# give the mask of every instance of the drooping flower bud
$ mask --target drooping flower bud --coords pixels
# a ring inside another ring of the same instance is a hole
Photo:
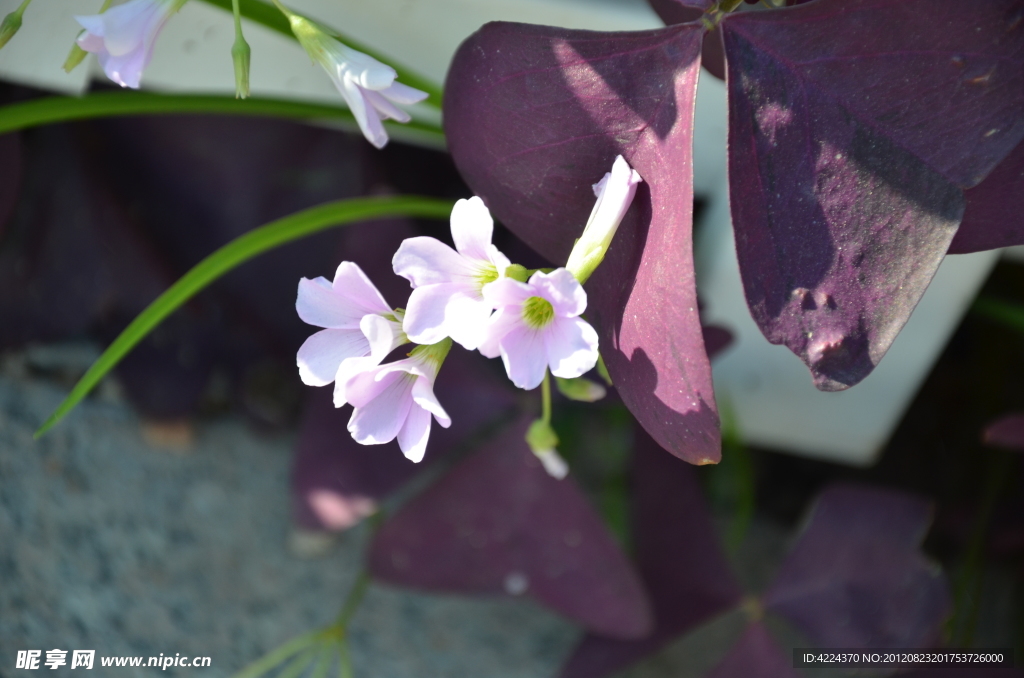
[[[186,0],[131,0],[97,15],[74,17],[86,30],[77,40],[78,45],[87,52],[95,53],[100,64],[109,78],[123,87],[138,88],[143,71],[150,61],[157,37],[170,16],[182,6]]]
[[[569,469],[567,463],[557,452],[558,438],[549,423],[542,419],[538,419],[532,423],[526,435],[526,441],[533,452],[541,462],[547,473],[557,479],[562,479],[567,476]]]
[[[240,31],[236,31],[236,38],[231,51],[233,61],[236,90],[236,98],[246,99],[250,94],[249,77],[251,49]]]
[[[323,67],[348,105],[366,139],[377,148],[382,148],[389,140],[381,121],[389,119],[404,123],[411,121],[411,116],[394,104],[415,104],[427,98],[427,93],[397,82],[397,74],[394,69],[368,55],[346,46],[326,29],[315,22],[290,10],[275,0],[276,4],[289,20],[293,32],[310,57]]]
[[[597,199],[582,235],[576,242],[565,266],[581,284],[587,280],[603,259],[622,220],[635,195],[636,185],[642,181],[640,175],[628,165],[620,154],[614,162],[611,172],[607,173],[602,180],[593,186]]]

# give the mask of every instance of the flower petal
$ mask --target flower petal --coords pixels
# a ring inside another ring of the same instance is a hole
[[[401,328],[396,322],[375,314],[370,314],[363,317],[360,322],[361,333],[368,342],[368,349],[370,356],[374,358],[377,365],[392,351],[405,342],[406,337],[402,336]]]
[[[428,97],[427,93],[404,84],[395,82],[388,87],[378,90],[383,96],[396,103],[403,104],[414,104],[424,100]]]
[[[431,414],[424,409],[414,404],[411,408],[403,426],[397,436],[399,446],[406,458],[415,463],[420,462],[424,456],[429,437],[431,422]]]
[[[472,259],[483,261],[489,260],[489,254],[488,250],[491,245],[493,233],[493,220],[482,200],[475,196],[467,200],[463,199],[456,202],[451,214],[451,230],[456,250],[461,254]]]
[[[560,268],[548,273],[537,271],[530,279],[530,285],[534,287],[541,296],[550,301],[555,311],[556,316],[573,317],[580,315],[587,307],[587,296],[583,287],[569,271],[564,268]]]
[[[502,278],[484,286],[482,290],[482,296],[496,308],[508,306],[520,306],[529,298],[537,295],[535,289],[529,285],[510,278]]]
[[[336,86],[346,101],[355,118],[357,123],[365,138],[378,149],[382,148],[388,143],[388,136],[375,110],[365,98],[363,89],[350,78],[327,70]]]
[[[556,317],[551,324],[543,329],[546,356],[553,375],[564,378],[578,378],[595,367],[598,359],[598,337],[593,327],[580,318],[560,318]]]
[[[490,303],[482,299],[473,298],[461,292],[451,296],[445,308],[445,320],[444,324],[445,334],[468,350],[476,350],[485,339],[488,322],[493,309]]]
[[[428,284],[414,289],[409,298],[403,324],[403,329],[411,341],[420,344],[433,344],[448,336],[446,324],[446,310],[450,299],[463,288],[457,283]]]
[[[431,237],[420,236],[404,240],[395,254],[392,262],[395,273],[409,280],[414,288],[427,285],[452,282],[460,278],[468,281],[473,279],[477,273],[477,268],[449,246]]]
[[[370,345],[361,331],[338,329],[325,329],[310,336],[302,345],[297,354],[297,364],[301,380],[306,384],[312,386],[323,386],[334,381],[342,362],[348,358],[364,356],[369,353]]]
[[[548,367],[548,363],[544,340],[541,332],[520,326],[508,333],[499,343],[502,358],[508,377],[517,387],[527,390],[531,390],[539,386]]]
[[[442,406],[436,397],[433,391],[433,385],[429,379],[421,378],[416,381],[412,388],[412,395],[415,405],[432,414],[443,428],[448,428],[451,424],[451,419]]]
[[[393,119],[399,122],[406,123],[411,120],[411,116],[406,112],[400,109],[378,92],[370,89],[364,89],[363,92],[365,98],[380,115],[383,119]]]
[[[371,313],[387,315],[393,311],[379,291],[368,277],[356,263],[344,260],[337,269],[332,285],[333,289],[351,303],[353,307],[360,309],[365,314]]]
[[[365,313],[352,305],[343,297],[335,292],[323,277],[312,280],[304,278],[299,281],[296,305],[296,310],[299,316],[304,322],[319,327],[337,329],[358,329],[360,320]]]
[[[355,408],[348,424],[348,430],[359,444],[381,444],[389,442],[395,438],[405,423],[413,405],[411,389],[416,379],[413,375],[395,372],[380,382],[386,384],[385,388],[378,392],[373,399]],[[354,380],[349,382],[349,395],[351,399]]]
[[[478,348],[481,354],[488,358],[496,358],[501,354],[500,341],[515,328],[522,326],[521,313],[521,306],[506,306],[498,309],[491,317],[485,328],[484,337]]]

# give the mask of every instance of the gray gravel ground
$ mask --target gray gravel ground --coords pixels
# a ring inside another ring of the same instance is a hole
[[[40,442],[32,441],[32,433],[67,391],[54,384],[9,374],[0,377],[0,676],[34,675],[14,668],[17,650],[94,649],[99,656],[176,654],[211,657],[211,668],[167,670],[98,667],[90,675],[138,676],[165,675],[227,676],[289,638],[332,621],[358,571],[365,534],[360,529],[346,535],[324,559],[307,560],[291,555],[287,546],[289,527],[287,485],[292,436],[259,436],[237,419],[201,424],[187,453],[155,449],[146,443],[132,409],[114,399],[90,399]],[[449,598],[372,586],[350,629],[355,678],[387,678],[460,676],[551,677],[578,637],[577,628],[530,603]],[[79,675],[67,666],[44,675]]]

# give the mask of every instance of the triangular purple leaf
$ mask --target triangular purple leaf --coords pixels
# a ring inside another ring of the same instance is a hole
[[[949,253],[966,253],[1024,244],[1024,143],[1020,143],[979,185],[965,191],[966,207],[962,223],[949,248]]]
[[[792,668],[792,658],[786,655],[762,623],[754,622],[749,626],[723,661],[707,675],[707,678],[799,678],[799,674]]]
[[[334,409],[332,387],[316,388],[309,394],[297,445],[292,479],[293,517],[300,526],[315,530],[338,530],[347,529],[375,510],[377,502],[401,487],[424,468],[484,429],[494,425],[514,411],[516,403],[515,391],[490,370],[481,357],[456,349],[450,353],[437,379],[435,392],[440,402],[452,416],[452,425],[448,430],[433,424],[424,461],[417,464],[405,458],[395,442],[377,446],[362,446],[352,439],[347,429],[351,408]]]
[[[530,420],[522,419],[468,458],[458,463],[445,477],[403,507],[383,525],[372,542],[368,556],[371,574],[380,580],[404,586],[435,591],[476,594],[526,595],[603,635],[622,638],[642,637],[652,630],[651,608],[638,575],[571,477],[560,481],[548,476],[523,439]]]
[[[638,566],[653,603],[655,619],[655,631],[646,638],[630,641],[614,640],[594,635],[586,636],[562,669],[561,678],[599,678],[624,668],[657,651],[672,640],[739,603],[743,592],[722,550],[694,469],[662,453],[655,442],[642,431],[637,431],[633,475],[633,528]]]
[[[1005,416],[988,425],[985,429],[982,438],[985,443],[992,446],[1020,450],[1024,450],[1024,414],[1019,413]]]
[[[938,632],[948,610],[949,598],[945,576],[917,550],[931,522],[931,507],[926,501],[892,491],[841,485],[829,488],[819,497],[806,527],[763,599],[767,610],[783,615],[818,647],[863,648],[908,648],[925,646],[938,640]]]
[[[599,328],[602,353],[621,397],[647,431],[666,449],[692,463],[711,463],[721,458],[718,419],[697,311],[692,260],[692,119],[702,31],[698,24],[631,33],[600,33],[494,22],[483,27],[461,46],[452,63],[446,87],[445,126],[450,150],[463,177],[501,221],[555,264],[563,263],[586,222],[595,199],[590,186],[600,179],[620,152],[644,179],[604,262],[588,284],[589,316]]]
[[[978,182],[1024,135],[1024,69],[1017,68],[1024,27],[1012,24],[1020,2],[961,3],[957,0],[855,0],[848,2],[822,0],[792,9],[732,15],[723,22],[728,60],[730,97],[729,159],[732,213],[744,286],[751,313],[770,342],[786,345],[810,367],[817,388],[838,391],[860,382],[879,362],[916,305],[941,262],[963,214],[964,198],[959,187]]]

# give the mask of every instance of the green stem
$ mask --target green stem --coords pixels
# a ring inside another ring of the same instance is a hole
[[[999,451],[993,452],[988,465],[987,480],[982,498],[982,502],[972,530],[964,562],[954,585],[954,617],[950,621],[954,647],[971,647],[978,615],[979,600],[982,586],[985,544],[989,526],[997,503],[1007,480],[1010,461],[1010,453]]]
[[[286,642],[238,672],[231,678],[255,678],[262,675],[291,657],[321,641],[324,633],[320,628],[292,639]]]
[[[281,117],[306,120],[330,120],[356,129],[355,119],[349,110],[341,107],[266,98],[250,98],[243,101],[231,97],[211,95],[168,95],[139,92],[119,92],[94,93],[83,97],[54,96],[0,107],[0,134],[52,123],[116,116],[176,114],[189,113]],[[444,143],[443,134],[438,126],[414,120],[405,124],[384,123],[390,133],[396,138],[436,146]]]
[[[334,626],[346,631],[352,618],[360,605],[371,582],[371,578],[368,572],[363,569],[357,577],[356,581],[349,593]]]
[[[247,260],[285,243],[343,224],[388,217],[403,216],[447,219],[452,209],[451,201],[413,196],[383,196],[335,201],[295,213],[250,231],[210,254],[163,293],[130,323],[89,369],[58,408],[36,432],[35,437],[40,437],[74,408],[125,355],[164,319],[212,282]]]
[[[546,424],[550,425],[552,414],[551,389],[550,380],[550,371],[546,369],[542,385],[542,419]]]

